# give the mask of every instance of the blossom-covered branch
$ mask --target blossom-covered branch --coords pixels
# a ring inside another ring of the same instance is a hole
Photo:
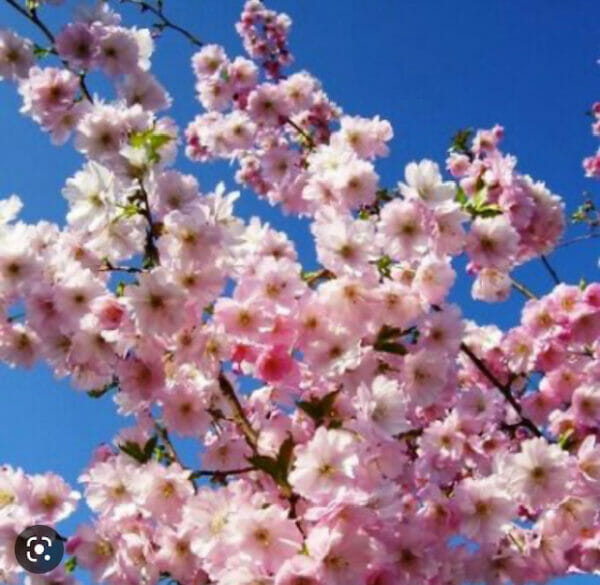
[[[24,525],[62,523],[83,496],[92,516],[67,537],[69,561],[39,582],[73,585],[79,571],[88,570],[96,583],[154,585],[171,579],[181,584],[380,585],[541,582],[571,572],[599,572],[600,507],[600,282],[561,283],[549,257],[555,247],[569,240],[563,201],[544,184],[519,171],[515,157],[502,151],[503,127],[457,131],[443,169],[434,160],[409,161],[397,185],[381,185],[377,164],[389,151],[393,130],[389,121],[346,113],[327,96],[325,85],[304,70],[291,71],[290,17],[248,0],[237,25],[246,55],[230,57],[222,46],[204,43],[169,16],[162,1],[122,0],[159,19],[151,29],[128,25],[107,1],[79,8],[55,37],[38,16],[38,5],[58,3],[9,0],[52,44],[48,55],[15,31],[0,30],[0,77],[13,84],[23,99],[22,111],[59,145],[70,145],[86,159],[62,190],[69,207],[64,225],[20,221],[21,200],[15,195],[0,201],[0,360],[11,366],[28,367],[41,361],[91,399],[112,400],[118,413],[134,421],[96,449],[79,478],[81,495],[54,474],[35,475],[7,466],[0,468],[0,580],[14,584],[22,572],[12,554],[14,539]],[[307,221],[315,252],[301,257],[291,236],[255,216],[243,219],[234,212],[240,192],[228,192],[224,184],[201,188],[196,178],[174,167],[180,143],[193,163],[228,160],[245,197],[257,197]],[[200,112],[183,131],[166,114],[172,98],[152,72],[152,55],[165,28],[190,39]],[[514,289],[524,296],[519,323],[507,330],[470,321],[450,295],[458,278],[468,279],[474,300],[502,305]],[[543,261],[555,286],[545,292],[537,282],[533,291],[513,278],[514,269],[530,260]],[[89,71],[105,77],[115,92],[91,100],[80,84]],[[595,207],[587,202],[573,216],[595,230]],[[195,447],[200,465],[178,447],[182,438]],[[55,53],[66,67],[46,66]]]

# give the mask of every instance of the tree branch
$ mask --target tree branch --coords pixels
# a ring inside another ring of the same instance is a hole
[[[252,471],[256,471],[256,467],[248,467],[244,468],[225,470],[200,470],[194,471],[191,475],[191,479],[196,479],[202,477],[216,477],[216,478],[229,476],[230,475],[239,475],[251,472]]]
[[[153,221],[148,194],[146,190],[142,179],[140,178],[138,183],[143,204],[142,210],[141,210],[148,223],[148,227],[146,231],[146,239],[144,255],[146,261],[153,265],[159,264],[160,262],[159,252],[154,240],[156,233],[156,227]]]
[[[600,232],[593,232],[586,235],[573,238],[574,239],[564,241],[560,243],[556,246],[557,249],[560,248],[569,246],[574,244],[580,242],[587,240],[596,238],[600,238]]]
[[[513,395],[509,385],[505,385],[497,378],[483,361],[463,342],[460,346],[461,351],[467,355],[476,366],[493,385],[498,389],[520,417],[520,425],[530,430],[535,436],[540,437],[544,436],[541,430],[528,418],[524,415],[520,404]]]
[[[139,6],[141,12],[149,11],[161,21],[155,26],[160,30],[167,28],[175,31],[181,34],[189,40],[194,46],[203,47],[204,43],[196,36],[184,28],[170,20],[163,12],[162,2],[159,2],[157,6],[152,5],[149,1],[143,0],[118,0],[122,4],[131,4]]]
[[[290,118],[286,117],[284,121],[294,128],[304,139],[308,145],[311,150],[312,150],[317,146],[312,136],[309,134],[299,125]]]
[[[561,280],[558,275],[557,273],[550,263],[545,255],[541,255],[541,260],[543,264],[549,273],[551,277],[556,285],[561,284]]]
[[[233,419],[242,433],[246,442],[254,454],[258,453],[257,443],[258,439],[258,435],[250,423],[238,398],[233,387],[223,372],[221,371],[218,378],[219,386],[224,397],[233,411]]]
[[[537,296],[529,289],[524,285],[512,277],[510,277],[511,282],[513,288],[520,292],[529,299],[537,299]]]

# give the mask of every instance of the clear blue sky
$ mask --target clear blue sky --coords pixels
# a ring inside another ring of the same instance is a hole
[[[489,127],[498,122],[506,127],[505,149],[519,156],[519,169],[547,182],[552,190],[564,197],[569,210],[578,206],[584,189],[600,194],[600,185],[582,177],[581,159],[597,148],[584,113],[600,95],[600,4],[595,0],[512,0],[436,0],[329,0],[273,0],[269,6],[289,12],[294,21],[291,38],[296,68],[308,70],[321,79],[327,92],[347,113],[368,116],[378,114],[392,122],[395,132],[391,155],[378,166],[384,184],[395,185],[408,161],[428,157],[443,163],[450,136],[460,127]],[[23,467],[27,472],[57,471],[73,483],[97,444],[111,439],[123,421],[115,416],[111,400],[92,400],[71,390],[67,381],[56,382],[45,366],[17,372],[0,365],[3,412],[0,427],[0,461]],[[0,83],[0,198],[17,192],[25,202],[25,220],[49,219],[62,223],[67,206],[59,193],[66,178],[77,170],[82,160],[70,147],[55,148],[30,120],[18,115],[19,99],[13,86]],[[233,57],[243,49],[233,27],[242,6],[242,0],[165,0],[166,12],[196,32],[206,42],[221,43]],[[169,89],[175,100],[170,114],[183,126],[201,109],[194,96],[189,60],[193,48],[172,33],[166,32],[154,56],[154,72]],[[307,268],[315,265],[312,244],[305,223],[284,217],[246,192],[237,208],[241,216],[260,215],[293,234]],[[566,248],[551,258],[563,280],[578,282],[581,276],[597,280],[599,248],[592,245]],[[522,301],[516,296],[506,305],[487,305],[468,300],[469,281],[463,275],[454,295],[470,318],[507,325],[515,324]],[[192,165],[181,156],[177,166],[196,175],[203,187],[209,189],[220,179],[233,189],[233,171],[225,165]],[[516,272],[537,293],[544,293],[552,283],[537,263]],[[31,27],[0,0],[0,27],[10,27],[39,39]],[[40,12],[56,31],[66,10],[46,8]],[[127,8],[126,23],[149,23],[151,19]],[[600,578],[572,577],[555,583],[600,583]],[[74,521],[63,524],[64,532],[71,530]],[[188,462],[195,454],[186,448]],[[86,517],[83,509],[74,520]]]

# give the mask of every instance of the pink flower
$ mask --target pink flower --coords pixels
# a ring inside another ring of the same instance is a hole
[[[439,258],[433,255],[426,255],[419,264],[415,274],[413,285],[413,289],[421,295],[424,300],[431,304],[439,304],[445,299],[456,278],[456,274],[451,265],[449,259]]]
[[[390,379],[383,376],[378,376],[374,379],[370,389],[365,385],[361,385],[358,390],[356,400],[356,405],[359,420],[369,423],[381,434],[388,437],[405,431],[411,427],[407,417],[407,399],[396,380]]]
[[[579,424],[586,425],[593,427],[597,426],[600,420],[600,385],[587,384],[589,385],[583,385],[576,389],[572,396],[572,406],[576,419]]]
[[[94,61],[98,55],[99,47],[97,30],[83,23],[69,23],[65,27],[56,37],[56,48],[60,56],[67,61],[72,68],[85,70],[90,69]]]
[[[78,501],[81,497],[79,493],[71,489],[62,478],[54,474],[50,474],[31,476],[30,490],[28,498],[28,506],[31,512],[39,523],[53,524],[67,517],[76,509]]]
[[[486,219],[476,218],[467,239],[466,251],[471,261],[479,267],[494,268],[501,271],[510,267],[515,257],[518,248],[519,236],[504,215]]]
[[[253,121],[262,124],[269,126],[277,125],[281,119],[287,117],[291,111],[291,105],[282,89],[277,85],[266,83],[259,86],[251,92],[248,98],[248,112]]]
[[[96,463],[80,476],[79,481],[86,485],[85,492],[86,502],[93,511],[117,520],[126,517],[133,517],[139,512],[140,494],[137,478],[139,470],[130,458],[122,456],[114,456],[107,460]]]
[[[393,138],[393,131],[389,122],[385,120],[380,120],[379,115],[372,119],[356,117],[343,116],[340,121],[340,136],[356,153],[361,158],[371,159],[376,157],[387,156],[389,149],[385,143],[389,141]]]
[[[288,517],[287,511],[274,505],[261,509],[240,510],[235,519],[235,531],[232,541],[233,545],[238,547],[243,557],[247,557],[270,572],[276,572],[286,559],[290,558],[299,552],[302,546],[302,535],[293,520]]]
[[[428,240],[422,209],[415,202],[395,199],[383,206],[380,216],[380,221],[378,225],[378,243],[387,255],[396,260],[410,260],[423,254],[427,249]]]
[[[272,347],[261,353],[258,357],[256,363],[256,375],[267,383],[274,384],[284,381],[295,379],[299,379],[299,372],[297,364],[290,354],[288,348],[280,345]]]
[[[169,278],[168,274],[163,268],[155,268],[151,272],[140,274],[137,285],[126,286],[124,298],[133,310],[135,320],[139,329],[146,332],[159,330],[165,334],[174,333],[183,323],[183,314],[181,310],[181,304],[184,299],[184,295]]]
[[[322,502],[333,497],[340,491],[351,486],[356,474],[356,469],[359,463],[356,443],[353,437],[349,432],[340,430],[330,430],[320,427],[308,443],[295,447],[296,459],[294,467],[289,476],[290,483],[299,494],[314,502]]]
[[[99,66],[107,75],[114,76],[132,73],[137,69],[140,56],[140,49],[136,38],[134,34],[128,30],[120,27],[105,27],[99,40],[99,44],[97,61]]]
[[[571,475],[570,459],[568,454],[556,445],[550,445],[544,438],[534,438],[521,443],[521,452],[507,457],[501,468],[501,474],[504,479],[511,494],[518,500],[533,509],[559,500],[566,493]]]
[[[404,383],[403,387],[412,400],[417,404],[424,406],[430,405],[436,401],[447,382],[447,375],[448,363],[444,356],[426,350],[422,350],[416,353],[407,355],[404,360],[404,364],[403,375]]]
[[[0,29],[0,79],[6,79],[10,81],[16,81],[26,77],[30,68],[34,63],[33,48],[32,42],[19,36],[12,31],[4,29]]]
[[[406,184],[401,183],[400,188],[402,193],[407,199],[422,200],[426,205],[434,207],[446,201],[454,199],[455,187],[453,181],[443,182],[441,176],[438,165],[432,161],[428,160],[424,160],[418,163],[412,162],[408,164],[405,170],[405,176]]]
[[[142,475],[138,477],[143,500],[143,506],[154,518],[169,522],[177,522],[181,517],[182,509],[186,501],[194,492],[190,477],[190,472],[182,469],[180,465],[175,463],[165,467],[151,460],[143,469]]]
[[[516,505],[506,491],[501,488],[498,480],[492,477],[477,480],[469,478],[462,481],[456,489],[454,497],[460,511],[461,523],[461,532],[466,536],[478,542],[485,544],[497,543],[505,534],[506,528],[516,513]]]

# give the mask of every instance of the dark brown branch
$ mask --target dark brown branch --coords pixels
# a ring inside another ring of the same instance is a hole
[[[512,285],[512,287],[521,293],[529,299],[537,299],[537,296],[529,289],[524,285],[515,279],[511,277],[510,278]]]
[[[232,475],[239,475],[251,472],[257,470],[253,467],[247,467],[245,468],[234,469],[226,470],[199,470],[195,471],[191,474],[191,478],[194,479],[202,477],[226,477]]]
[[[310,149],[313,149],[317,146],[312,136],[309,134],[299,125],[290,118],[286,116],[285,121],[291,126],[304,138],[308,145]]]
[[[144,253],[145,261],[149,263],[151,266],[159,264],[160,262],[159,252],[155,242],[156,230],[156,226],[154,223],[150,207],[149,198],[142,179],[140,178],[138,182],[141,197],[143,204],[141,211],[147,221],[148,225],[146,232],[146,240]]]
[[[157,28],[162,29],[168,28],[180,33],[190,41],[194,45],[200,47],[204,46],[204,43],[197,37],[189,31],[170,20],[163,12],[162,2],[159,2],[157,6],[152,5],[149,1],[143,0],[119,0],[121,4],[133,4],[138,6],[141,12],[148,11],[158,18],[160,22],[156,26]]]
[[[600,238],[600,232],[593,232],[586,235],[577,237],[570,240],[563,241],[556,246],[557,249],[560,248],[569,246],[574,244],[580,242],[587,240],[596,238]]]
[[[482,360],[463,342],[459,348],[463,351],[491,383],[497,388],[519,416],[520,418],[519,424],[524,427],[530,430],[535,436],[540,437],[544,436],[540,429],[529,419],[523,413],[521,405],[513,395],[509,385],[505,385],[499,380]]]
[[[121,272],[133,274],[135,273],[139,273],[143,272],[143,269],[137,267],[121,266],[117,266],[113,265],[109,262],[105,262],[105,264],[96,271],[101,272]]]
[[[171,440],[168,432],[166,428],[159,423],[155,421],[155,428],[164,445],[167,454],[171,460],[179,464],[182,468],[186,469],[179,457],[175,448]]]
[[[541,255],[541,260],[543,264],[549,273],[551,277],[556,285],[561,284],[561,280],[558,275],[556,271],[552,266],[545,255]]]
[[[222,394],[232,410],[232,415],[235,422],[242,433],[246,442],[255,455],[258,451],[257,446],[258,436],[248,419],[233,387],[223,372],[220,372],[218,379],[220,389]]]

